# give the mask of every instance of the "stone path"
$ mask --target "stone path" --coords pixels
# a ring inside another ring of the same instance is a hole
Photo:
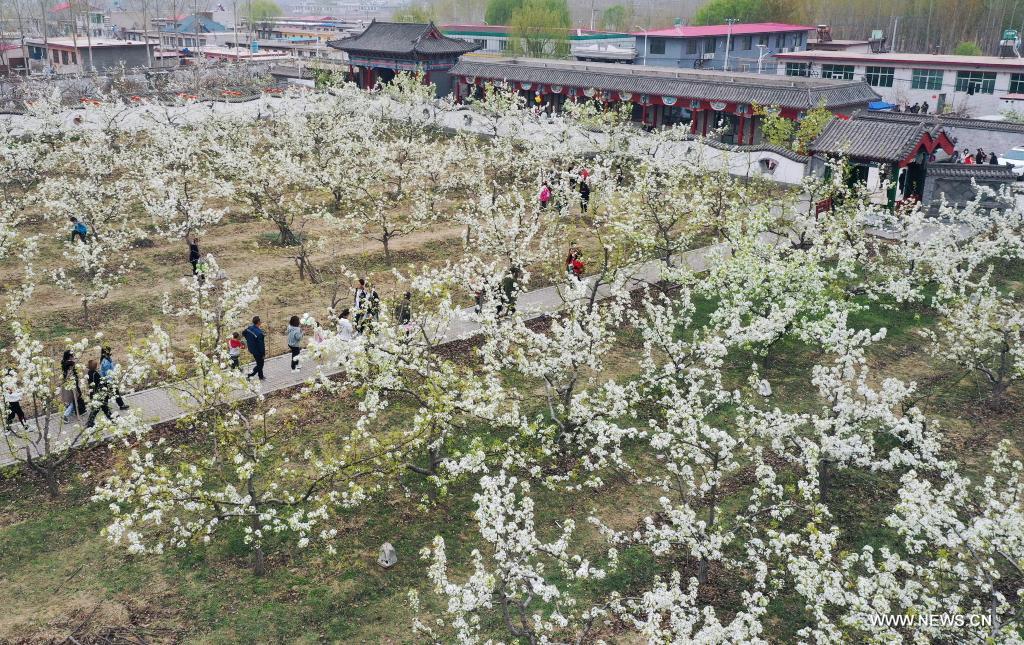
[[[139,411],[148,423],[156,424],[172,421],[183,416],[184,412],[174,399],[174,384],[148,389],[129,394],[124,397],[129,406]],[[300,385],[317,373],[317,366],[306,360],[297,372],[291,372],[289,353],[267,359],[265,366],[266,380],[262,382],[262,392],[266,394]],[[528,320],[559,311],[563,301],[557,285],[520,294],[516,309]],[[442,336],[441,343],[453,342],[471,337],[479,332],[480,324],[472,319],[472,308],[463,309]],[[684,253],[679,262],[696,272],[704,271],[711,256],[725,251],[725,245],[714,245]],[[650,262],[636,268],[630,277],[629,288],[634,289],[659,280],[660,262]],[[17,463],[6,442],[0,442],[0,468]],[[25,443],[12,438],[12,443],[21,455],[24,451]],[[78,433],[78,425],[74,422],[65,427],[67,434]],[[608,290],[606,285],[598,289],[599,298],[607,298]],[[45,423],[42,419],[29,421],[30,436],[37,423]],[[55,415],[51,419],[51,428],[59,427],[59,418]],[[239,391],[239,398],[253,396]],[[587,278],[588,283],[594,280],[592,276]],[[251,364],[245,368],[247,372],[251,369]],[[337,372],[325,370],[329,375]],[[34,455],[38,451],[30,446]],[[51,439],[59,442],[61,437]]]

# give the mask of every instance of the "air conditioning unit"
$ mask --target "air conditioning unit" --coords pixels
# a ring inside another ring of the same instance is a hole
[[[710,60],[714,59],[716,53],[712,52],[706,52],[700,57],[704,60]]]

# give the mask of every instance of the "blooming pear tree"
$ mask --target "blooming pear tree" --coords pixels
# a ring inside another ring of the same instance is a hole
[[[26,425],[19,425],[10,420],[4,420],[4,443],[10,455],[41,479],[48,494],[57,498],[60,488],[60,476],[79,449],[104,437],[143,436],[150,428],[135,411],[109,420],[98,412],[105,403],[105,393],[90,394],[82,374],[75,372],[64,373],[60,361],[49,355],[41,342],[31,336],[19,322],[13,322],[13,341],[6,351],[9,357],[9,368],[2,378],[4,390],[20,393],[23,408],[30,417]],[[129,352],[128,356],[111,377],[111,386],[128,393],[166,364],[170,338],[157,328],[150,336]],[[64,414],[66,403],[63,392],[70,392],[73,398],[79,391],[86,400],[87,409],[79,412],[99,422],[91,427],[84,417],[74,421],[70,415]],[[90,343],[86,338],[71,345],[69,349],[79,356],[83,356]]]
[[[413,629],[434,640],[453,640],[465,643],[483,642],[482,618],[501,620],[510,636],[532,644],[546,642],[585,643],[595,624],[606,612],[599,608],[580,608],[565,588],[552,580],[552,573],[557,572],[563,579],[581,583],[605,579],[608,571],[570,550],[575,525],[569,519],[562,527],[561,533],[548,542],[539,536],[535,525],[534,504],[528,483],[503,471],[480,478],[481,491],[473,496],[478,508],[474,513],[480,534],[488,547],[486,557],[479,549],[472,552],[472,572],[464,583],[455,582],[450,577],[446,544],[440,536],[421,552],[422,557],[430,561],[428,575],[436,593],[447,599],[445,618],[427,621],[417,618]],[[413,593],[411,598],[414,609],[419,607],[419,596]],[[609,552],[609,565],[614,566],[616,553]]]

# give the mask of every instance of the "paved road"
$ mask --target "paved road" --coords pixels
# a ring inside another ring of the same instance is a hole
[[[125,396],[127,403],[142,415],[148,423],[155,424],[172,421],[184,416],[185,412],[175,400],[173,385],[142,390]],[[265,366],[266,380],[261,383],[263,394],[298,386],[317,374],[317,366],[309,360],[303,363],[297,372],[290,371],[290,354],[284,354],[267,359]],[[557,312],[564,304],[557,285],[520,294],[516,308],[529,320]],[[460,311],[441,338],[442,344],[472,337],[480,331],[480,324],[473,319],[472,308]],[[710,257],[724,251],[725,245],[716,245],[690,251],[681,257],[680,264],[696,272],[705,271]],[[635,269],[630,277],[629,288],[633,289],[658,281],[660,273],[660,262],[650,262]],[[0,468],[17,463],[5,442],[0,442]],[[67,434],[78,432],[78,424],[73,422],[66,427]],[[608,296],[608,286],[602,286],[598,291],[600,299]],[[43,423],[43,419],[29,420],[30,434],[37,423]],[[59,418],[55,415],[51,420],[51,428],[59,427]],[[239,390],[239,400],[255,395]],[[15,444],[19,454],[23,454],[25,442]],[[34,443],[29,443],[32,454],[39,454]],[[325,373],[332,374],[338,371],[327,369]]]

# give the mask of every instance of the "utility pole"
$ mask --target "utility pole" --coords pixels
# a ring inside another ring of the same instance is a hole
[[[767,45],[763,43],[758,43],[759,52],[758,59],[757,73],[761,75],[762,69],[762,63],[767,53]]]
[[[80,55],[77,43],[78,19],[75,10],[75,4],[76,0],[68,0],[68,9],[72,25],[72,38],[76,58]],[[84,69],[85,68],[84,61],[76,61]]]
[[[595,26],[595,12],[596,14],[595,5],[595,0],[591,0],[591,11],[590,30],[594,32]]]
[[[898,32],[898,28],[900,16],[896,16],[895,18],[893,31],[892,38],[892,43],[890,49],[890,51],[896,52],[896,37]]]
[[[151,68],[153,67],[149,37],[148,32],[148,0],[143,0],[142,6],[143,8],[143,40],[146,46],[147,66]],[[159,35],[158,37],[158,47],[159,45]]]
[[[728,26],[727,39],[725,47],[725,58],[723,68],[724,71],[728,71],[729,67],[729,56],[731,44],[731,40],[733,24],[737,23],[737,19],[730,18],[726,20]]]
[[[234,35],[235,46],[235,50],[236,62],[240,61],[239,60],[238,25],[237,6],[237,0],[233,0],[233,4],[232,15]]]
[[[87,47],[89,58],[89,66],[91,71],[95,71],[91,38],[92,25],[91,20],[91,8],[87,0],[86,1],[86,25]]]

